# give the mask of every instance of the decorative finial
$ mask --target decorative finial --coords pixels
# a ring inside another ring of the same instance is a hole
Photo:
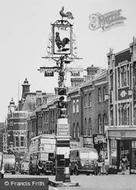
[[[60,14],[62,18],[63,21],[63,17],[67,17],[69,19],[74,19],[74,18],[71,12],[67,11],[69,12],[64,13],[64,6],[63,6],[59,13],[60,13]]]

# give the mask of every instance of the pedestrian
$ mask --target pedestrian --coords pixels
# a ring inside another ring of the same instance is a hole
[[[103,162],[102,155],[100,153],[98,160],[98,175],[100,175],[104,172],[102,172]]]
[[[127,156],[123,156],[121,160],[121,170],[123,176],[126,172],[128,164],[128,161]]]

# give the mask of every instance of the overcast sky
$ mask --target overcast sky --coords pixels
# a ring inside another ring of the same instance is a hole
[[[79,57],[83,57],[83,61],[74,62],[74,65],[79,64],[83,67],[85,67],[93,65],[107,68],[107,59],[106,55],[110,47],[113,48],[115,52],[128,48],[132,40],[133,36],[136,36],[136,25],[135,21],[136,15],[136,0],[61,0],[0,0],[0,63],[1,67],[0,72],[0,86],[1,90],[0,95],[0,121],[4,121],[6,117],[9,103],[12,97],[17,105],[18,96],[20,98],[22,86],[21,85],[26,77],[31,85],[31,91],[41,90],[45,92],[53,92],[54,85],[57,86],[57,80],[52,78],[46,78],[39,72],[36,70],[41,66],[46,65],[49,60],[44,60],[40,57],[47,55],[46,51],[46,47],[48,43],[49,35],[51,28],[50,24],[61,18],[60,17],[59,12],[62,6],[64,6],[66,11],[72,11],[74,18],[72,22],[74,25],[73,29],[76,37]],[[104,32],[100,29],[95,31],[89,30],[89,15],[96,13],[103,14],[118,9],[122,9],[121,15],[127,18],[123,25],[116,27]]]

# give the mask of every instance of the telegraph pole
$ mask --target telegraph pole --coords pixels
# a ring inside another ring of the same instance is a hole
[[[71,12],[66,12],[65,14],[64,8],[63,6],[60,12],[59,12],[61,16],[61,20],[56,20],[52,25],[51,23],[52,28],[52,32],[50,41],[49,52],[49,56],[45,57],[42,57],[42,58],[55,60],[56,65],[53,67],[40,67],[39,71],[44,72],[44,76],[48,77],[49,76],[54,76],[54,72],[58,72],[58,114],[57,124],[56,145],[56,164],[55,162],[56,170],[56,175],[55,180],[57,181],[70,182],[70,173],[69,169],[70,157],[69,159],[70,153],[70,128],[68,123],[67,112],[67,89],[65,85],[65,80],[66,65],[71,63],[74,59],[81,59],[77,57],[76,57],[73,52],[73,39],[72,35],[73,31],[73,25],[66,19],[73,19],[73,16]]]

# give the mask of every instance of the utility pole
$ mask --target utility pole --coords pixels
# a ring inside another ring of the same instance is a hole
[[[73,16],[71,12],[64,12],[64,8],[63,6],[60,12],[59,12],[61,16],[61,20],[56,20],[52,25],[52,33],[50,41],[49,52],[49,56],[45,57],[42,57],[42,58],[55,60],[56,65],[53,67],[40,67],[39,71],[44,72],[44,76],[47,77],[51,76],[52,77],[54,76],[54,72],[58,72],[58,114],[57,124],[56,145],[56,164],[55,162],[56,170],[56,175],[55,180],[57,181],[70,182],[70,173],[69,169],[70,157],[70,128],[68,123],[67,112],[67,89],[65,85],[65,81],[66,65],[71,63],[74,59],[81,59],[77,57],[76,57],[73,52],[73,39],[72,35],[73,31],[73,26],[67,19],[73,19]]]

